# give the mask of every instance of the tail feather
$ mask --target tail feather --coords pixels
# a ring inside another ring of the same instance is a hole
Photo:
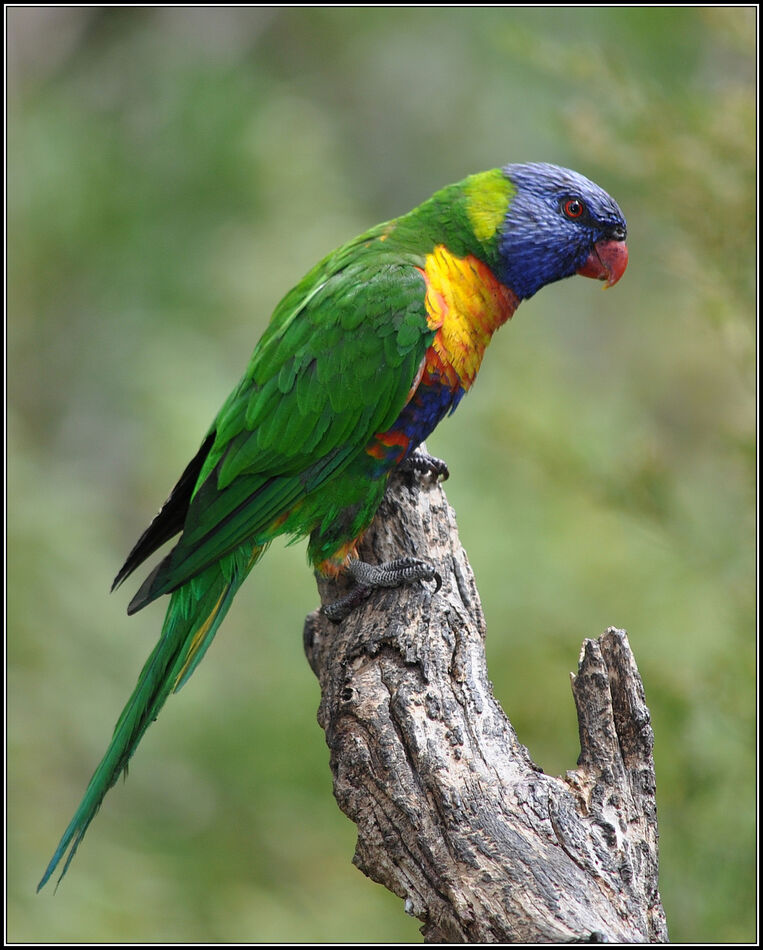
[[[81,841],[107,793],[126,769],[129,761],[149,725],[155,720],[169,695],[184,685],[204,655],[241,584],[264,549],[249,544],[205,571],[172,594],[160,639],[144,665],[135,688],[117,722],[109,747],[89,783],[83,799],[65,832],[38,886],[38,891],[45,885],[65,856],[64,864],[57,883],[64,877]]]

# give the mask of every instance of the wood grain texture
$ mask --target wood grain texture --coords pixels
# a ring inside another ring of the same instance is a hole
[[[394,475],[384,501],[359,550],[362,558],[376,564],[405,555],[427,556],[442,576],[442,589],[424,583],[375,593],[339,625],[316,610],[305,621],[305,650],[323,691],[318,716],[330,750],[336,800],[359,829],[354,864],[404,900],[406,911],[420,919],[428,942],[666,942],[667,929],[658,891],[658,855],[652,732],[642,684],[624,631],[609,628],[598,640],[585,640],[572,686],[580,724],[581,752],[577,767],[562,777],[547,776],[533,762],[492,693],[484,652],[485,624],[473,573],[458,539],[456,520],[440,484],[429,477]],[[329,603],[346,592],[341,582],[318,581],[322,600]]]

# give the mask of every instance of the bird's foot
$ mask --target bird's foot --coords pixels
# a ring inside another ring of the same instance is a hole
[[[430,475],[436,480],[446,481],[449,476],[449,470],[445,461],[431,455],[423,449],[419,448],[399,464],[398,469],[405,472],[418,475]]]
[[[373,591],[382,588],[393,588],[417,582],[435,581],[435,593],[442,587],[442,578],[431,563],[422,559],[411,557],[403,557],[376,566],[356,559],[349,560],[347,569],[356,581],[356,586],[345,596],[334,602],[325,605],[320,609],[326,617],[337,624],[369,597]]]

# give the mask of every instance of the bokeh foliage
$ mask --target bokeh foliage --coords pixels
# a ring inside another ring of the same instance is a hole
[[[127,620],[128,591],[106,596],[116,568],[196,448],[213,414],[236,381],[277,300],[321,255],[365,227],[409,209],[445,183],[508,161],[543,160],[573,166],[614,193],[629,219],[631,264],[620,286],[605,295],[590,281],[566,281],[541,291],[495,339],[474,392],[428,443],[451,464],[448,497],[456,509],[487,613],[489,666],[498,696],[537,762],[557,774],[574,765],[578,739],[566,672],[575,668],[580,641],[611,624],[627,627],[643,677],[656,735],[662,895],[673,941],[750,941],[755,927],[755,12],[751,8],[222,8],[13,8],[8,15],[8,937],[20,941],[417,941],[420,935],[399,902],[350,866],[355,831],[333,803],[326,747],[314,718],[319,691],[302,653],[300,628],[317,595],[301,549],[276,545],[242,590],[218,640],[190,684],[170,701],[134,758],[128,783],[112,790],[56,897],[33,890],[80,797],[161,624],[161,604]]]

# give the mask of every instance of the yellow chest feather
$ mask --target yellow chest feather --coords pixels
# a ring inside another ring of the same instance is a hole
[[[438,330],[427,357],[427,363],[445,373],[449,383],[469,389],[478,371],[487,345],[496,329],[509,319],[520,302],[511,290],[499,282],[487,265],[471,255],[459,259],[440,244],[427,257],[423,273],[427,284],[426,304],[429,326]]]

